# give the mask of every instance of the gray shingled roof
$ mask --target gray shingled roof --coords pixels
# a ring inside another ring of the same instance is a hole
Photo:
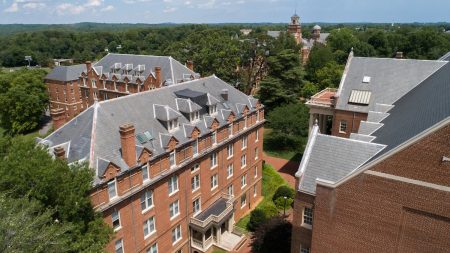
[[[344,81],[338,91],[339,97],[337,101],[336,108],[342,110],[361,112],[375,111],[375,103],[386,104],[392,104],[397,100],[440,68],[447,62],[441,61],[413,60],[405,59],[375,58],[353,57],[350,61],[349,68]],[[368,90],[372,92],[370,103],[368,106],[349,104],[348,101],[352,90]],[[362,83],[364,76],[369,76],[371,79],[370,84]]]
[[[450,61],[450,52],[447,53],[440,58],[438,59],[441,60],[446,61]]]
[[[45,78],[46,79],[60,81],[71,81],[78,80],[82,72],[86,70],[86,65],[84,64],[78,64],[80,65],[64,66],[58,66],[53,69]]]
[[[223,198],[220,198],[216,201],[206,209],[199,214],[194,218],[196,218],[202,221],[205,221],[209,216],[213,215],[217,216],[221,214],[225,210],[227,206],[226,207],[227,200]]]
[[[227,124],[226,120],[219,116],[219,112],[227,106],[237,115],[236,106],[229,106],[238,103],[245,104],[251,108],[248,96],[214,76],[187,82],[106,101],[98,102],[47,137],[41,142],[47,142],[48,147],[53,147],[62,143],[71,142],[67,161],[72,162],[84,159],[88,160],[90,164],[97,172],[97,176],[102,176],[97,168],[98,159],[107,160],[121,167],[122,171],[129,169],[128,165],[122,160],[120,152],[120,141],[119,126],[131,122],[135,127],[137,134],[147,131],[155,138],[143,144],[136,140],[136,144],[149,149],[156,156],[166,152],[164,148],[171,136],[175,137],[179,142],[179,146],[191,141],[186,135],[183,124],[193,124],[201,131],[201,135],[209,134],[211,130],[206,127],[203,119],[207,112],[206,100],[201,106],[201,120],[196,122],[192,123],[183,115],[179,115],[178,120],[180,127],[176,130],[169,133],[164,123],[156,119],[154,114],[153,105],[158,104],[170,107],[174,112],[176,108],[176,98],[180,98],[175,93],[188,88],[193,91],[200,93],[208,93],[222,100],[217,105],[217,117],[220,127]],[[225,88],[229,90],[229,96],[226,104],[220,95],[220,91]],[[95,182],[99,184],[99,178],[97,177]]]
[[[298,171],[296,175],[301,177],[300,181],[299,190],[314,194],[316,189],[316,180],[319,179],[336,182],[342,179],[346,176],[355,171],[368,160],[382,150],[386,146],[378,144],[355,140],[326,135],[318,133],[318,127],[316,124],[311,131],[311,135],[308,141],[304,156],[302,160]]]

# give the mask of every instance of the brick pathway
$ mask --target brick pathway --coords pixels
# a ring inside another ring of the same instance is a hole
[[[267,163],[273,166],[288,183],[289,185],[295,189],[295,173],[297,172],[299,165],[300,161],[291,161],[279,158],[269,156],[264,153],[263,158],[266,162]]]

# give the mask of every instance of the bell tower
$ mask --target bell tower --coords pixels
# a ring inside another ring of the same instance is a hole
[[[301,26],[300,22],[300,18],[296,13],[291,17],[291,21],[289,25],[288,24],[288,29],[289,33],[293,34],[298,45],[299,44],[300,44],[302,40]]]

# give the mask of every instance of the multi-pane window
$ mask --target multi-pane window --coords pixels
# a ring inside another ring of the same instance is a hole
[[[217,144],[217,133],[215,130],[211,135],[212,142],[213,146],[215,144]]]
[[[216,105],[213,105],[209,106],[209,114],[211,115],[216,113],[217,111],[217,106]]]
[[[108,183],[108,194],[110,199],[111,199],[117,196],[116,183],[116,181],[114,180]]]
[[[233,135],[233,123],[230,123],[228,126],[228,135],[231,136]]]
[[[247,143],[248,139],[247,136],[243,136],[242,139],[242,149],[245,149],[247,147]]]
[[[229,185],[227,189],[227,193],[230,195],[234,195],[234,189],[233,185]]]
[[[313,219],[313,209],[311,208],[305,207],[303,213],[303,223],[308,225],[312,225]]]
[[[171,203],[169,207],[170,213],[170,218],[174,218],[175,216],[179,215],[179,200],[174,201],[176,202]]]
[[[191,178],[191,187],[192,191],[195,191],[200,188],[200,175],[199,174],[195,175],[195,176]]]
[[[120,220],[120,215],[118,210],[114,209],[112,213],[112,221],[113,229],[116,230],[120,228],[121,227]]]
[[[345,133],[347,129],[347,121],[343,120],[341,120],[340,123],[339,128],[339,132]]]
[[[198,139],[196,139],[193,143],[192,145],[193,153],[194,156],[198,155]]]
[[[194,122],[200,119],[200,113],[201,112],[198,111],[190,113],[190,121],[193,122]]]
[[[96,81],[95,80],[91,80],[92,87],[94,88],[98,87],[96,85]]]
[[[255,159],[256,161],[259,157],[258,156],[259,150],[257,146],[254,151],[255,153],[255,157],[254,155]]]
[[[246,155],[245,154],[241,156],[241,167],[245,167],[246,165]]]
[[[193,201],[193,213],[196,214],[199,212],[200,212],[200,207],[201,209],[200,202],[200,198],[197,198],[197,199]]]
[[[234,149],[232,142],[231,144],[228,144],[227,146],[227,150],[228,158],[232,157],[234,152],[233,148]]]
[[[169,154],[170,167],[174,167],[176,164],[176,155],[175,150],[173,151]]]
[[[255,184],[253,187],[253,196],[256,197],[257,195],[257,188]]]
[[[172,176],[169,180],[168,185],[168,189],[169,195],[177,191],[178,191],[178,177],[179,176],[176,175]]]
[[[233,164],[229,164],[227,167],[227,178],[231,178],[229,177],[233,176]]]
[[[123,241],[124,240],[120,239],[116,241],[115,244],[115,252],[118,253],[122,253],[124,252],[123,245]]]
[[[244,193],[241,197],[241,208],[245,207],[246,203],[246,194]]]
[[[215,152],[211,154],[211,157],[210,162],[211,168],[215,168],[213,167],[217,166],[217,153]]]
[[[155,244],[154,244],[149,248],[148,249],[146,252],[147,253],[158,253],[158,247],[156,242]]]
[[[310,253],[310,248],[306,247],[304,247],[301,245],[300,253]]]
[[[149,166],[145,165],[144,166],[143,165],[141,169],[142,173],[143,181],[145,181],[149,179],[148,167]]]
[[[155,232],[156,228],[155,227],[155,219],[153,215],[152,217],[148,219],[143,223],[144,237],[147,237]]]
[[[218,175],[216,174],[212,176],[211,177],[211,190],[217,187],[218,185]]]
[[[195,172],[196,171],[200,168],[199,164],[195,164],[191,169],[191,172]]]
[[[174,244],[180,240],[181,240],[181,225],[179,225],[174,229],[172,231],[172,243]]]
[[[241,188],[245,187],[247,185],[246,180],[246,175],[242,175],[241,180]]]
[[[142,194],[140,199],[141,203],[141,208],[142,210],[146,210],[152,207],[153,205],[153,192],[149,190],[147,190]]]
[[[167,122],[168,126],[168,130],[170,131],[178,127],[179,126],[178,119],[172,119],[174,120],[170,120]]]

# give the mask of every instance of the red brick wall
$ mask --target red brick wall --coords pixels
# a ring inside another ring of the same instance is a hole
[[[56,81],[52,80],[44,80],[47,86],[47,90],[49,97],[50,102],[49,104],[51,109],[63,108],[65,112],[64,113],[66,117],[66,121],[70,120],[77,115],[82,111],[80,100],[80,94],[77,80],[65,82]]]
[[[319,186],[317,188],[314,209],[312,252],[449,252],[450,242],[450,192],[373,175],[363,173],[353,178],[335,189]],[[442,157],[449,154],[450,146],[450,127],[448,126],[439,130],[377,164],[371,170],[414,179],[423,182],[450,186],[450,174],[449,165],[442,161]]]
[[[349,137],[351,133],[357,133],[359,129],[359,126],[361,121],[365,121],[367,118],[367,113],[363,113],[353,112],[349,111],[335,110],[333,118],[332,133],[333,136],[337,136],[347,138]],[[339,127],[342,120],[345,120],[347,123],[347,129],[345,133],[339,131]]]
[[[312,230],[306,227],[302,226],[303,216],[303,211],[304,207],[313,207],[314,203],[314,196],[303,193],[297,191],[295,196],[293,213],[292,230],[291,253],[300,253],[300,246],[307,247],[311,247]]]
[[[227,143],[228,137],[226,128],[218,129],[218,145],[212,147],[210,137],[202,138],[199,142],[199,150],[217,147],[218,166],[211,169],[210,164],[210,154],[194,160],[177,172],[179,191],[169,197],[168,192],[168,179],[173,175],[168,172],[164,179],[145,188],[153,190],[154,208],[142,214],[140,204],[140,199],[142,192],[136,193],[121,203],[103,212],[105,222],[112,225],[111,213],[114,208],[119,209],[122,227],[117,233],[114,240],[107,247],[107,251],[113,252],[115,239],[122,238],[126,252],[143,252],[154,243],[158,243],[159,252],[172,252],[183,246],[183,252],[188,252],[188,223],[193,211],[192,201],[199,197],[201,198],[201,211],[205,209],[220,197],[221,193],[227,193],[227,187],[232,184],[234,188],[235,204],[235,211],[234,216],[236,221],[256,206],[261,199],[262,160],[263,126],[257,128],[259,135],[259,141],[255,140],[255,129],[247,133],[248,137],[247,148],[241,150],[242,132],[237,133],[237,126],[233,136],[239,136],[234,141],[234,152],[233,157],[227,159]],[[135,190],[143,184],[141,170],[137,169],[117,180],[118,196],[122,196],[131,190]],[[151,179],[169,169],[169,160],[167,156],[151,162],[149,167]],[[106,184],[93,190],[91,194],[93,205],[97,207],[109,202]],[[143,233],[143,222],[154,214],[156,221],[156,233],[145,240]],[[192,150],[189,145],[177,148],[177,165],[188,156],[192,156]],[[169,219],[169,204],[177,199],[179,200],[181,214],[172,220]],[[181,223],[182,233],[182,241],[172,246],[171,230]],[[200,174],[200,189],[194,192],[191,191],[191,180],[196,174]],[[212,191],[210,185],[211,176],[218,173],[218,187]],[[233,177],[227,178],[227,166],[230,162],[234,164]],[[247,204],[241,209],[240,200],[241,194],[247,194]],[[247,156],[247,166],[241,168],[241,156],[244,152]],[[247,174],[247,185],[241,189],[241,178],[243,174]],[[191,168],[197,163],[201,164],[199,170],[191,172]],[[248,120],[249,127],[255,124],[256,120]],[[255,147],[258,147],[258,159],[255,160]],[[254,197],[253,186],[256,186],[257,193]],[[255,178],[255,166],[258,170]],[[182,151],[186,155],[178,155]],[[241,132],[244,126],[242,121]],[[220,140],[225,141],[220,144]]]

